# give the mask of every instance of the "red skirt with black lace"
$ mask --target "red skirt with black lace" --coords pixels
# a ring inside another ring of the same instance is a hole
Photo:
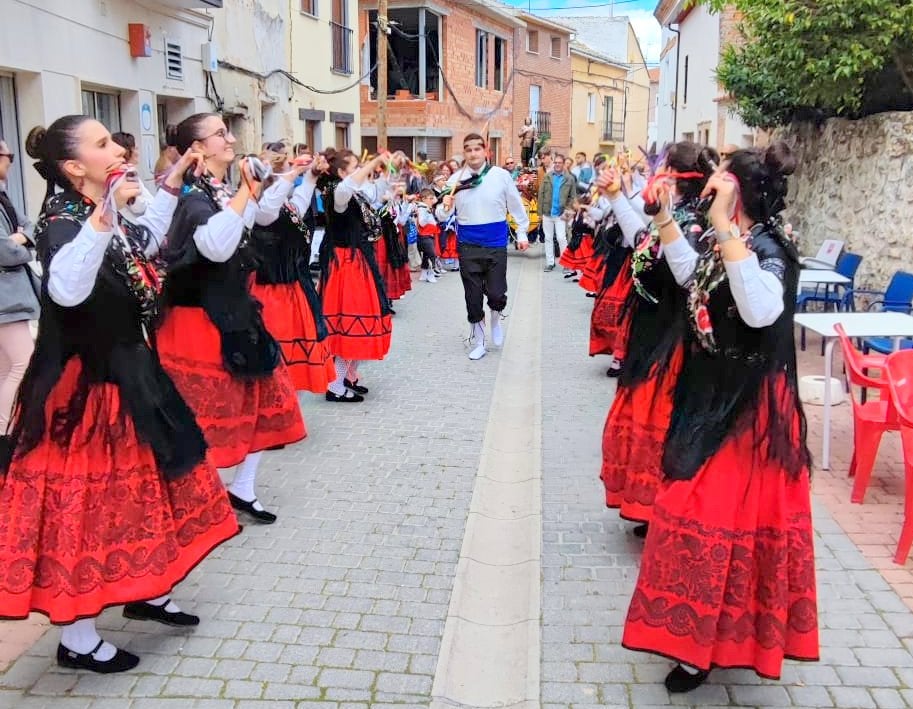
[[[762,677],[779,678],[784,658],[813,661],[819,658],[815,565],[808,470],[793,478],[775,463],[764,461],[751,426],[745,433],[732,437],[706,462],[691,481],[666,481],[656,496],[650,529],[646,540],[637,584],[628,612],[623,639],[625,647],[659,654],[702,669],[734,667],[752,669]],[[786,411],[792,397],[783,378],[776,385]],[[763,410],[751,413],[759,419],[755,430],[766,430],[766,396],[762,396]],[[794,436],[799,446],[799,420],[795,417]]]
[[[650,522],[653,514],[653,502],[662,480],[662,463],[663,447],[671,418],[674,387],[682,366],[683,350],[679,344],[665,369],[655,367],[646,380],[633,387],[619,387],[607,417],[603,434],[603,459],[600,476],[604,485],[606,505],[611,508],[617,508],[623,518],[639,522]]]
[[[594,255],[594,238],[592,234],[583,234],[580,240],[579,246],[575,249],[569,247],[564,250],[558,262],[563,267],[570,270],[581,271],[585,268],[587,264]]]
[[[164,596],[217,546],[238,532],[238,523],[216,470],[206,461],[176,481],[166,481],[159,472],[152,450],[139,440],[130,415],[124,411],[117,386],[108,382],[90,385],[84,415],[65,447],[53,441],[49,433],[51,412],[66,407],[77,388],[81,364],[76,357],[69,361],[46,403],[46,435],[34,449],[12,462],[5,477],[0,477],[0,618],[24,618],[31,612],[43,613],[54,623],[66,624],[80,618],[97,616],[105,607]]]
[[[348,360],[382,360],[389,351],[392,333],[392,317],[382,313],[380,295],[368,262],[359,248],[337,247],[329,265],[327,277],[321,288],[321,295],[325,320],[329,334],[325,342],[330,351],[335,355]]]
[[[625,316],[625,305],[633,286],[630,255],[625,260],[617,276],[612,284],[600,290],[595,300],[591,321],[589,355],[594,356],[600,354],[613,355],[620,360],[624,358],[626,350],[630,324],[630,316]]]
[[[220,333],[201,307],[176,306],[169,309],[157,334],[157,346],[162,365],[187,403],[192,408],[209,447],[208,458],[218,469],[240,464],[248,454],[301,440],[307,435],[295,389],[285,365],[281,363],[269,376],[253,379],[243,379],[235,376],[225,369],[222,358]]]
[[[300,283],[262,284],[251,284],[251,292],[263,306],[262,316],[267,329],[280,345],[284,362],[296,390],[324,394],[329,383],[336,379],[333,357],[324,341],[317,341],[317,328],[312,310]]]

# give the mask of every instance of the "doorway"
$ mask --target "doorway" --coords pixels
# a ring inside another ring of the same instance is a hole
[[[21,146],[17,112],[14,78],[7,76],[0,76],[0,136],[7,144],[12,153],[18,153]],[[13,203],[21,212],[25,213],[25,205],[22,166],[23,162],[22,155],[17,155],[9,170],[6,189],[9,197]]]

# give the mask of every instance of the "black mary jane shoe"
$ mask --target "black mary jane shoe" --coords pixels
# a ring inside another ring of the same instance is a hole
[[[364,397],[348,389],[344,395],[338,395],[333,392],[328,390],[325,395],[326,402],[337,402],[356,403],[364,401]]]
[[[610,378],[615,378],[619,377],[622,371],[621,366],[616,368],[611,368],[607,369],[606,376]]]
[[[123,611],[123,616],[130,619],[144,621],[149,620],[175,627],[191,627],[199,625],[200,621],[199,617],[182,611],[170,612],[165,609],[169,601],[162,605],[157,606],[147,602],[137,602],[125,604]]]
[[[350,390],[360,395],[364,395],[370,392],[368,388],[358,384],[359,380],[351,381],[348,379],[344,379],[344,385]]]
[[[102,674],[108,674],[128,671],[136,667],[140,660],[138,656],[118,648],[115,654],[111,659],[104,661],[97,660],[94,655],[102,646],[104,641],[100,640],[97,646],[90,653],[82,654],[69,649],[62,644],[58,644],[57,655],[57,662],[59,666],[72,669],[83,669]]]
[[[594,292],[586,292],[585,295],[585,297],[590,298],[596,298],[597,296],[598,295]]]
[[[273,524],[277,519],[276,515],[265,510],[258,510],[254,508],[253,503],[256,502],[256,498],[249,502],[242,499],[233,494],[232,492],[228,491],[228,497],[233,508],[238,511],[244,512],[260,523],[265,524]]]
[[[667,689],[671,693],[684,693],[692,691],[704,683],[709,676],[709,671],[701,670],[694,674],[687,671],[680,665],[676,665],[673,669],[666,677],[664,683]]]
[[[643,523],[636,526],[631,530],[634,536],[641,539],[645,539],[648,533],[649,527],[649,523]]]

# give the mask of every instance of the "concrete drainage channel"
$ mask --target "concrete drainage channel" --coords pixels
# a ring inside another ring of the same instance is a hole
[[[499,369],[484,437],[483,446],[432,690],[432,708],[455,707],[538,707],[540,692],[541,421],[541,262],[536,257],[524,260],[516,292],[510,298],[524,307],[513,309],[500,358]]]

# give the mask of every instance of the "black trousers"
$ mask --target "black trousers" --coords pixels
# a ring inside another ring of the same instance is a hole
[[[493,248],[461,243],[458,247],[460,262],[460,271],[464,292],[469,323],[476,323],[484,320],[483,295],[487,298],[489,309],[500,312],[505,308],[507,303],[507,281],[506,277],[507,253],[505,247]]]
[[[418,247],[422,257],[421,269],[430,269],[434,268],[437,255],[436,248],[436,238],[428,236],[423,236],[419,238]]]

